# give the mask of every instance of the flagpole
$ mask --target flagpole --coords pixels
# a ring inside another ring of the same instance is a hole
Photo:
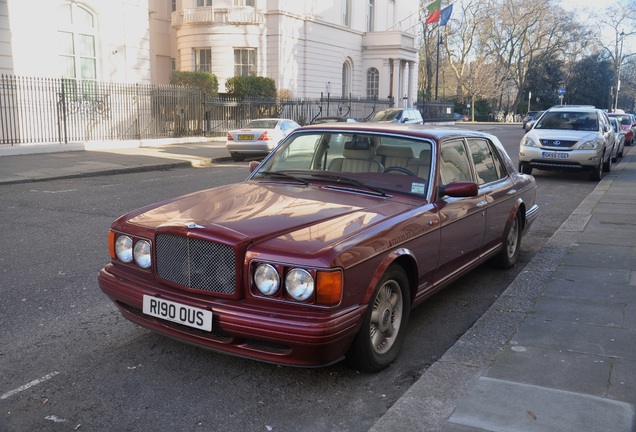
[[[440,26],[438,25],[437,45],[436,64],[436,77],[435,96],[435,100],[437,103],[438,99],[438,95],[439,79],[438,81],[439,73],[439,65],[440,49],[441,39],[440,30]]]

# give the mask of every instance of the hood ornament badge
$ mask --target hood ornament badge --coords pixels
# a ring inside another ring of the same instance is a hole
[[[189,223],[187,223],[186,226],[189,229],[202,229],[205,227],[192,222]]]

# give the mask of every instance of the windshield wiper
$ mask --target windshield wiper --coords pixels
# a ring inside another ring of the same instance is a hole
[[[261,174],[271,176],[276,176],[285,178],[290,179],[303,184],[303,185],[308,186],[309,182],[298,177],[288,174],[284,172],[272,171],[263,171],[258,173]]]
[[[370,190],[383,197],[387,196],[385,192],[378,188],[373,187],[365,184],[353,178],[348,177],[334,174],[311,173],[312,176],[328,179],[336,180],[338,182],[356,186]]]

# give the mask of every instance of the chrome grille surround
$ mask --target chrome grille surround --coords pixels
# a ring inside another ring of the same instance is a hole
[[[542,146],[546,147],[561,148],[569,148],[573,146],[578,142],[574,140],[565,140],[545,139],[541,139],[540,141],[542,145]]]
[[[159,278],[184,287],[213,293],[234,294],[236,287],[235,254],[232,247],[219,243],[194,238],[165,234],[159,234],[156,238],[155,246],[156,262],[156,271]]]

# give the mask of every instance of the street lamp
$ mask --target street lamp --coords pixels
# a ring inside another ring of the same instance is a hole
[[[621,31],[620,36],[620,49],[619,54],[617,58],[617,66],[616,87],[615,102],[614,107],[614,111],[616,111],[618,107],[618,101],[620,86],[620,78],[622,58],[623,43],[625,34],[624,31]]]

